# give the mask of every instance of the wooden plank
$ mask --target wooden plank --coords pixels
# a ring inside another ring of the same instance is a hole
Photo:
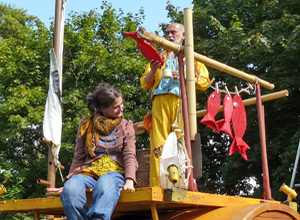
[[[120,195],[119,203],[127,203],[146,202],[155,201],[159,202],[163,202],[164,194],[164,189],[157,187],[148,187],[146,188],[138,188],[133,191],[129,190],[125,190],[121,192],[121,197]]]
[[[33,211],[48,210],[63,209],[63,207],[59,197],[49,197],[47,198],[37,198],[33,199],[15,200],[11,200],[5,201],[5,203],[0,204],[0,212],[26,212]]]
[[[206,206],[225,207],[230,205],[231,206],[241,206],[255,204],[264,202],[273,203],[281,203],[278,201],[268,201],[260,199],[253,198],[239,197],[222,195],[212,194],[207,193],[195,192],[187,191],[185,204],[189,204]]]

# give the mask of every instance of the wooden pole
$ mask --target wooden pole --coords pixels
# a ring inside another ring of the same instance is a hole
[[[59,48],[60,24],[61,16],[62,0],[56,0],[55,11],[55,22],[54,31],[53,46],[55,51],[56,57],[56,58],[59,57],[58,51],[59,53]],[[48,150],[48,175],[47,180],[51,183],[50,188],[54,188],[55,186],[55,173],[54,156],[52,152],[52,145],[50,145],[48,144],[49,149]]]
[[[196,99],[195,78],[194,56],[193,24],[192,11],[192,9],[190,8],[185,8],[184,11],[184,20],[185,34],[185,38],[186,72],[186,80],[188,107],[189,124],[190,128],[190,138],[192,141],[195,140],[195,136],[197,132],[197,126],[196,105]]]
[[[42,180],[43,179],[39,179],[38,178],[37,183],[43,185],[49,186],[52,184],[48,181]]]
[[[260,85],[266,88],[271,90],[274,89],[274,84],[272,84],[253,75],[244,72],[217,61],[214,60],[200,54],[194,52],[194,59],[206,65],[224,72],[255,84],[258,80]],[[169,51],[185,53],[185,48],[179,45],[162,38],[144,30],[140,29],[137,34],[140,37],[151,43],[152,43]]]
[[[40,220],[40,217],[39,212],[35,212],[35,220]]]
[[[263,178],[264,193],[263,194],[264,199],[269,200],[273,200],[272,196],[271,195],[271,190],[270,186],[269,177],[268,163],[266,145],[265,125],[265,120],[264,122],[265,117],[264,110],[264,106],[262,105],[261,96],[260,86],[257,82],[256,87],[257,109],[258,115],[259,128],[261,145],[262,157]]]
[[[62,4],[62,0],[56,0],[55,11],[55,21],[54,25],[53,42],[53,46],[55,53],[57,59],[59,56],[59,47],[60,43],[59,40],[60,36],[61,22],[61,14]]]
[[[56,0],[55,9],[55,21],[54,28],[53,41],[53,45],[56,57],[56,60],[59,56],[59,47],[60,41],[59,43],[60,33],[61,14],[62,4],[62,0]],[[48,145],[48,170],[47,181],[51,183],[49,186],[49,188],[55,188],[55,184],[56,180],[55,171],[54,156],[52,152],[52,145]],[[54,219],[54,215],[47,215],[46,218],[48,220]]]
[[[193,165],[192,161],[191,144],[190,134],[189,119],[188,114],[187,97],[185,84],[184,71],[183,58],[183,54],[179,52],[178,57],[179,68],[180,80],[181,95],[182,101],[182,111],[184,130],[184,135],[185,145],[190,161],[190,165]],[[189,191],[193,191],[196,192],[198,191],[196,183],[193,181],[195,181],[193,173],[193,169],[191,169],[191,173],[189,177],[188,188]]]
[[[300,153],[300,140],[299,143],[298,148],[295,160],[294,167],[291,180],[290,184],[290,188],[293,189],[294,187],[295,176],[296,176],[298,165]],[[287,199],[289,202],[289,196],[288,194]]]

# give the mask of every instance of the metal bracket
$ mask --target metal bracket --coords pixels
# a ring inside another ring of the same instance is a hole
[[[181,202],[185,202],[186,200],[186,190],[177,188],[172,188],[174,189],[165,189],[164,192],[164,200],[166,201]]]

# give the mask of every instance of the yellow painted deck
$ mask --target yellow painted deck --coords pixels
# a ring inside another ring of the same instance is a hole
[[[134,191],[122,191],[120,199],[115,209],[112,219],[173,219],[179,220],[196,219],[203,220],[224,219],[241,220],[256,219],[254,220],[263,219],[267,220],[274,219],[287,219],[300,220],[300,215],[290,207],[278,201],[271,201],[260,199],[219,195],[199,192],[194,192],[175,189],[173,190],[167,190],[160,188],[149,188],[139,188]],[[46,198],[41,198],[18,200],[0,201],[0,212],[32,213],[38,219],[41,214],[60,216],[64,216],[62,205],[59,198],[59,194],[48,194]],[[88,201],[91,201],[92,191],[87,190]]]

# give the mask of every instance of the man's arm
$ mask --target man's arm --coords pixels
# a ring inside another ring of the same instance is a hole
[[[151,60],[148,64],[145,70],[145,72],[142,76],[140,80],[141,87],[146,90],[151,89],[154,85],[155,80],[155,76],[157,71],[160,66],[159,62]]]
[[[151,60],[150,63],[150,69],[151,69],[147,75],[146,74],[145,79],[146,83],[151,84],[155,79],[155,75],[157,71],[160,66],[160,62],[159,61],[155,61]]]
[[[196,89],[201,91],[205,91],[208,87],[209,82],[210,84],[209,73],[205,65],[199,62],[195,61],[194,60],[195,69],[195,73]]]

